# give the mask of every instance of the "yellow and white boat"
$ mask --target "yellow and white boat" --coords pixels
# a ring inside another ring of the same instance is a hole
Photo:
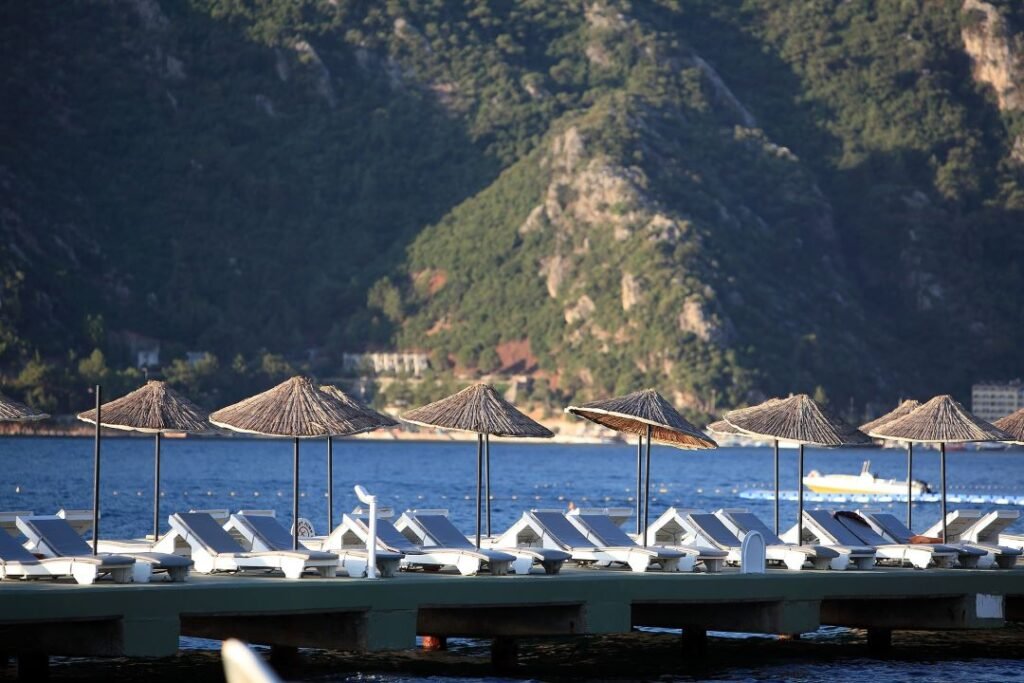
[[[806,488],[816,493],[839,493],[884,495],[899,494],[906,494],[908,486],[906,480],[882,479],[870,471],[870,461],[864,461],[862,469],[859,475],[844,474],[822,474],[816,470],[812,470],[803,480]],[[913,493],[917,494],[930,492],[930,488],[926,482],[914,480],[912,484]]]

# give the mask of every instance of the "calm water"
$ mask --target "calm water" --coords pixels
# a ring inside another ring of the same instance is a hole
[[[564,508],[570,500],[579,506],[632,506],[635,493],[635,445],[571,446],[492,440],[493,530],[504,530],[528,507]],[[352,486],[359,482],[397,512],[412,507],[448,508],[455,523],[467,533],[473,531],[475,494],[475,443],[399,443],[338,440],[335,445],[335,517],[357,505]],[[163,441],[161,515],[192,508],[272,508],[287,522],[291,508],[292,452],[288,440],[190,439]],[[748,506],[770,521],[772,502],[739,499],[742,489],[769,488],[772,474],[771,449],[723,449],[693,453],[657,446],[652,453],[651,520],[671,504],[713,509],[725,506]],[[8,438],[0,440],[4,475],[0,480],[0,509],[51,513],[62,507],[91,507],[92,441],[82,438]],[[108,537],[135,537],[150,531],[152,512],[152,439],[120,438],[103,441],[101,535]],[[947,455],[950,489],[988,492],[1014,496],[1024,495],[1024,450],[994,452],[953,451]],[[882,477],[905,477],[905,455],[899,450],[807,450],[806,470],[856,473],[866,458]],[[303,441],[302,445],[300,515],[311,520],[318,532],[326,530],[326,447],[323,441]],[[978,681],[1024,678],[1024,663],[994,659],[955,663],[957,677]],[[849,681],[922,677],[896,662],[843,661],[841,678]],[[833,680],[840,671],[817,665],[803,669],[736,670],[731,677],[737,680]],[[915,456],[915,478],[939,484],[938,453],[924,450]],[[782,451],[783,489],[796,487],[796,451]],[[917,503],[914,518],[929,525],[938,518],[938,504]],[[781,512],[784,529],[794,522],[796,503],[783,502]],[[882,503],[902,514],[903,503]],[[930,670],[939,678],[949,662]]]

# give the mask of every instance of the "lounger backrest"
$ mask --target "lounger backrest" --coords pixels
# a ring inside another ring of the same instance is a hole
[[[18,562],[26,564],[33,564],[38,562],[35,556],[30,552],[8,533],[0,533],[0,561],[7,562]]]
[[[875,513],[870,513],[870,518],[882,531],[893,539],[896,543],[905,544],[909,543],[913,533],[894,514],[877,512]]]
[[[267,547],[274,550],[292,550],[293,540],[291,533],[275,518],[265,515],[252,515],[239,513],[236,517],[251,528],[262,540]]]
[[[1000,534],[1020,518],[1020,514],[1017,510],[994,510],[984,515],[967,530],[962,535],[979,542],[997,543]]]
[[[536,520],[544,529],[547,534],[558,544],[566,548],[577,547],[588,548],[594,545],[577,529],[565,517],[563,513],[551,511],[533,511],[532,514]]]
[[[784,545],[783,541],[758,517],[754,514],[750,512],[724,511],[723,513],[736,525],[738,529],[745,533],[756,531],[761,534],[764,540],[767,545]]]
[[[454,525],[447,516],[440,514],[427,514],[415,512],[406,513],[413,517],[438,546],[450,548],[468,548],[473,546],[465,536]]]
[[[190,512],[188,513],[177,513],[171,517],[176,518],[189,533],[193,537],[210,551],[217,554],[245,553],[244,548],[222,527],[218,523],[209,513],[201,512]]]
[[[741,546],[740,540],[725,526],[723,522],[714,515],[709,513],[690,513],[686,517],[695,528],[702,534],[721,547],[736,548]]]
[[[19,518],[19,527],[24,524],[23,530],[30,539],[33,535],[38,538],[39,542],[49,547],[55,555],[64,556],[89,555],[92,551],[90,544],[83,539],[66,520],[55,516],[38,516],[32,517]]]
[[[402,552],[418,550],[418,547],[405,536],[388,520],[378,519],[376,527],[377,535],[380,541],[391,548]],[[364,522],[365,525],[365,520],[359,520]]]
[[[890,544],[887,540],[871,528],[869,524],[854,512],[840,511],[833,516],[840,524],[860,539],[862,543],[872,546],[877,546]]]
[[[602,545],[610,547],[629,547],[637,545],[634,540],[606,514],[581,514],[577,517],[584,523],[594,536],[598,538]]]
[[[855,534],[837,521],[828,510],[805,510],[803,514],[809,518],[836,544],[848,546],[860,546],[865,543]]]

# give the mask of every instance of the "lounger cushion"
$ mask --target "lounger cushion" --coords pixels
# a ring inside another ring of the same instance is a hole
[[[589,540],[559,512],[535,511],[532,514],[535,518],[544,528],[555,542],[566,548],[581,548],[594,549],[594,544]]]
[[[37,558],[14,538],[6,533],[0,533],[0,561],[5,562],[18,562],[26,565],[39,563]]]
[[[204,546],[206,550],[215,554],[241,554],[245,552],[244,548],[207,513],[178,513],[171,518],[177,518],[200,543]]]

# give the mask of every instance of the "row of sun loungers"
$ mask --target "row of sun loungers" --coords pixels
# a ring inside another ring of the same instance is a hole
[[[795,527],[781,538],[747,510],[725,509],[710,513],[671,507],[650,526],[647,546],[638,545],[608,509],[527,511],[505,534],[487,540],[487,547],[477,548],[452,524],[444,510],[405,511],[394,523],[384,517],[377,520],[377,569],[383,577],[393,576],[399,568],[434,571],[454,566],[462,575],[528,573],[535,568],[555,575],[567,560],[583,566],[622,567],[638,573],[654,569],[665,572],[718,571],[725,565],[742,563],[742,538],[752,531],[761,535],[765,544],[765,561],[791,569],[871,569],[876,563],[916,567],[1013,567],[1023,552],[1024,538],[1003,533],[1020,515],[1015,511],[999,510],[985,514],[967,510],[956,510],[947,517],[947,543],[938,543],[936,527],[917,537],[892,514],[870,510],[850,511],[804,510],[804,543],[795,543]],[[89,511],[62,511],[58,516],[36,516],[28,512],[0,513],[0,578],[72,578],[87,585],[106,575],[116,582],[147,582],[154,573],[172,581],[184,581],[192,568],[199,573],[277,571],[294,580],[309,572],[332,578],[340,568],[350,576],[365,576],[369,560],[366,545],[370,531],[359,511],[343,517],[342,523],[326,537],[311,538],[293,549],[291,533],[268,511],[178,513],[168,517],[171,531],[158,541],[107,542],[96,556],[81,534],[91,530]]]

